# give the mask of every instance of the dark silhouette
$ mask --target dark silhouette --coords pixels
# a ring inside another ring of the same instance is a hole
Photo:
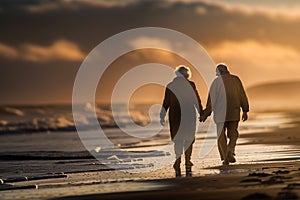
[[[201,116],[203,113],[203,109],[201,103],[201,101],[194,82],[188,80],[190,76],[190,69],[184,66],[179,66],[175,71],[176,76],[173,81],[168,84],[166,88],[165,93],[163,104],[160,115],[161,120],[161,124],[164,125],[166,113],[169,109],[169,121],[171,138],[174,143],[174,147],[176,158],[176,160],[173,166],[175,170],[176,176],[181,176],[181,171],[180,166],[181,160],[181,156],[185,151],[185,162],[186,172],[187,176],[191,175],[191,167],[194,165],[191,161],[191,157],[193,145],[195,139],[196,123],[196,108]]]
[[[225,64],[219,64],[216,69],[217,77],[213,82],[210,88],[209,96],[204,114],[200,117],[200,121],[204,122],[209,115],[214,111],[214,120],[217,126],[218,138],[218,148],[220,155],[221,159],[224,165],[236,162],[235,155],[235,148],[238,137],[239,137],[238,126],[240,119],[240,113],[241,107],[243,112],[242,119],[244,121],[248,120],[249,105],[247,97],[244,89],[242,83],[238,77],[230,74]],[[227,144],[227,138],[229,138],[229,143]],[[225,133],[227,130],[227,137]]]

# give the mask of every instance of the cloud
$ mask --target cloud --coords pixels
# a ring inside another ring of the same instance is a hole
[[[55,2],[48,2],[44,3],[31,5],[27,5],[23,7],[26,10],[33,13],[43,12],[47,11],[56,10],[60,8],[61,8],[62,5],[59,4]]]
[[[258,40],[251,39],[239,40],[241,41],[231,40],[225,40],[218,44],[213,44],[206,47],[209,55],[211,56],[215,63],[224,62],[228,64],[231,72],[240,76],[246,87],[260,83],[282,80],[300,79],[299,67],[300,59],[300,50],[297,49],[291,46],[279,44],[272,42],[262,42]],[[150,45],[151,46],[159,46],[163,48],[173,49],[175,44],[159,38],[140,37],[130,42],[131,45],[136,48]],[[158,56],[147,52],[142,52],[133,56],[137,59],[150,59],[153,57]],[[173,54],[161,52],[160,55],[163,59],[170,60],[178,62],[179,61]],[[189,48],[185,43],[180,50],[185,53],[194,56],[200,56],[198,55],[194,55],[193,49]]]
[[[165,0],[171,3],[182,3],[189,4],[195,6],[195,12],[201,15],[205,14],[209,14],[209,11],[214,12],[216,8],[220,8],[224,11],[228,13],[233,13],[245,15],[249,16],[262,15],[268,17],[272,19],[299,20],[300,16],[300,5],[295,0],[294,2],[288,1],[279,1],[275,2],[259,1],[261,0],[255,1],[246,1],[234,0],[230,1],[224,0],[217,0],[213,1],[209,0]]]
[[[82,6],[100,7],[104,8],[121,7],[127,6],[127,5],[132,3],[136,1],[134,0],[56,0],[52,1],[38,1],[34,4],[31,4],[22,6],[23,8],[24,9],[28,11],[33,13],[37,13],[51,11],[62,9],[67,9],[76,10],[82,8]]]
[[[261,1],[257,2],[253,2],[250,4],[246,2],[239,1],[235,2],[221,1],[222,0],[216,1],[212,1],[204,0],[201,2],[206,4],[206,6],[212,5],[210,6],[216,6],[222,8],[225,12],[232,13],[238,13],[251,16],[259,15],[263,15],[270,18],[274,19],[278,19],[282,18],[288,20],[299,20],[300,16],[300,7],[299,5],[289,4],[285,2],[282,3],[284,4],[275,4],[275,3],[271,5],[265,4]],[[200,14],[203,14],[202,8],[203,6],[202,4],[197,10],[196,8],[196,12]],[[187,1],[190,2],[194,2],[192,1]]]
[[[8,58],[12,59],[18,57],[18,54],[17,50],[14,49],[14,48],[4,44],[0,43],[0,55],[1,55]]]
[[[6,45],[0,43],[0,56],[10,59],[19,59],[34,62],[46,62],[54,60],[75,61],[80,61],[84,59],[85,55],[76,44],[66,40],[58,40],[49,46],[42,46],[34,44],[24,44],[16,48]]]
[[[267,43],[260,42],[253,40],[245,40],[241,41],[225,41],[218,45],[214,46],[208,48],[208,51],[212,57],[216,62],[226,62],[234,73],[242,74],[245,84],[255,84],[259,82],[262,82],[278,80],[283,80],[300,79],[299,69],[300,57],[300,52],[296,49],[289,46],[282,45],[271,43]]]
[[[158,3],[153,1],[131,0],[46,0],[42,1],[36,0],[32,0],[25,3],[19,2],[16,0],[9,4],[13,4],[12,5],[32,13],[39,13],[60,10],[79,10],[83,8],[101,8],[105,9],[118,8],[122,7],[123,8],[128,7],[135,4],[136,5],[146,3],[156,5],[158,9],[165,8],[166,4],[170,6],[166,7],[173,7],[171,5],[182,6],[191,5],[192,9],[197,13],[201,15],[209,14],[209,10],[210,11],[214,12],[216,8],[220,8],[224,11],[228,13],[237,13],[245,15],[249,15],[253,16],[258,15],[262,15],[268,17],[277,19],[296,20],[300,19],[300,4],[296,1],[279,1],[273,2],[259,1],[246,1],[232,0],[234,1],[218,0],[213,1],[205,0],[163,0]]]
[[[94,6],[107,7],[114,7],[125,6],[134,2],[136,1],[134,0],[62,0],[66,3],[81,3]]]
[[[162,38],[148,37],[139,37],[135,39],[128,42],[131,47],[138,48],[144,48],[146,46],[150,48],[151,47],[155,48],[158,47],[162,48],[163,49],[172,49],[172,44],[168,41],[160,39]]]

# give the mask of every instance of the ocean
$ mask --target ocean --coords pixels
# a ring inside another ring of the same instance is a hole
[[[98,134],[92,131],[100,124],[104,131],[106,138],[114,144],[114,148],[104,148],[103,142],[108,140],[97,140],[90,136],[87,142],[93,144],[93,148],[89,148],[82,143],[82,139],[78,134],[74,124],[71,105],[28,105],[0,106],[0,139],[1,143],[0,150],[0,179],[4,179],[23,176],[32,177],[52,173],[73,173],[95,171],[104,171],[117,170],[135,172],[153,171],[167,166],[171,166],[174,160],[173,144],[170,140],[168,125],[163,128],[159,125],[159,110],[151,114],[154,127],[161,129],[158,133],[150,137],[136,137],[126,134],[114,121],[114,117],[121,119],[122,126],[130,128],[132,121],[141,126],[146,126],[150,121],[148,110],[151,105],[146,104],[130,107],[131,116],[127,116],[127,106],[120,104],[113,118],[109,105],[97,105],[95,109],[99,124],[88,124],[89,120],[83,119],[86,133]],[[238,159],[241,163],[256,160],[272,159],[272,155],[269,151],[273,148],[276,152],[280,151],[296,152],[298,147],[285,146],[277,147],[272,146],[266,147],[259,144],[251,144],[253,148],[258,150],[260,159],[258,159],[257,154],[251,154],[244,144],[250,144],[246,136],[255,133],[271,133],[275,130],[290,128],[299,122],[299,118],[295,114],[280,112],[268,112],[264,113],[250,113],[250,118],[246,123],[241,122],[239,128],[241,136],[237,147],[242,153]],[[202,168],[220,164],[219,157],[216,148],[216,134],[214,130],[207,130],[210,120],[205,123],[198,123],[196,136],[195,149],[192,159]],[[153,131],[153,127],[143,129],[138,135]],[[205,145],[209,146],[207,154],[200,155]],[[90,104],[86,104],[86,108],[90,110]],[[284,154],[280,156],[294,156]]]

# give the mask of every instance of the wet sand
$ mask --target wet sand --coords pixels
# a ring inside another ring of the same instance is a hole
[[[134,173],[130,173],[117,170],[110,171],[100,170],[86,170],[82,172],[73,173],[63,168],[65,176],[59,178],[53,177],[38,180],[34,180],[5,183],[14,187],[9,188],[17,190],[4,190],[0,191],[0,198],[3,199],[182,199],[186,198],[193,199],[298,199],[300,196],[300,137],[299,133],[300,129],[299,114],[289,114],[289,120],[275,122],[279,119],[270,119],[270,123],[249,130],[245,127],[241,126],[241,133],[236,151],[237,153],[237,163],[227,166],[222,167],[216,147],[213,149],[209,155],[202,159],[199,159],[199,151],[202,141],[200,137],[196,142],[192,160],[195,165],[193,168],[193,177],[187,177],[175,178],[171,163],[163,168],[152,172]],[[92,159],[86,162],[89,167],[92,162]],[[28,189],[20,189],[20,187],[28,186]],[[1,187],[4,188],[5,184],[4,182]],[[32,189],[35,187],[39,189]]]
[[[26,185],[38,185],[38,189],[27,189],[1,192],[1,199],[182,199],[186,198],[193,199],[298,199],[300,192],[300,161],[275,161],[271,163],[253,164],[241,164],[231,165],[227,167],[217,166],[209,169],[218,170],[219,173],[207,175],[198,175],[196,174],[192,177],[172,178],[173,174],[167,168],[153,173],[149,173],[140,175],[116,172],[90,172],[75,174],[68,174],[68,178],[59,178],[33,181],[29,181]],[[23,182],[15,185],[25,185]],[[166,176],[170,178],[161,178]]]
[[[62,198],[55,198],[58,199],[108,199],[156,199],[237,199],[298,199],[300,187],[300,162],[288,162],[283,165],[276,163],[272,164],[244,165],[239,165],[231,166],[226,169],[219,167],[220,170],[227,170],[246,169],[254,172],[246,173],[227,173],[216,175],[203,176],[190,178],[162,179],[160,180],[149,181],[146,183],[161,186],[158,188],[149,188],[145,191],[138,191],[140,190],[103,194],[96,194],[81,196],[73,196]],[[140,182],[142,187],[144,182]]]

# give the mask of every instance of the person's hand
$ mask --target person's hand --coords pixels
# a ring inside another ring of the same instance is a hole
[[[160,123],[163,127],[165,124],[165,119],[160,119]]]
[[[242,121],[246,121],[248,119],[248,115],[247,112],[243,112],[242,119]]]
[[[205,122],[207,118],[207,116],[203,115],[201,117],[200,115],[199,121],[201,122]]]

